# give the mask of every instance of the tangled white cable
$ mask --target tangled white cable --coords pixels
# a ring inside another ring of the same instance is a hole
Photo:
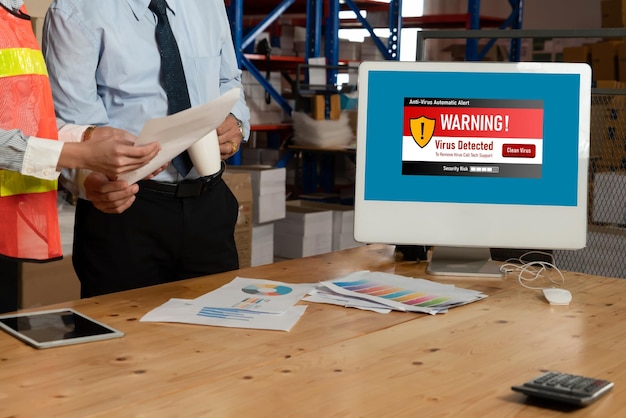
[[[555,264],[553,254],[539,251],[530,251],[523,254],[518,258],[506,260],[500,268],[500,271],[506,274],[516,274],[519,282],[523,287],[534,290],[540,290],[546,287],[564,287],[565,278],[562,273]],[[535,261],[526,261],[523,259],[528,257],[533,254],[539,254],[548,256],[551,262],[534,260]],[[550,286],[543,286],[531,285],[541,279],[546,280],[550,282]],[[558,273],[558,278],[555,278],[553,274],[546,274],[549,268]]]

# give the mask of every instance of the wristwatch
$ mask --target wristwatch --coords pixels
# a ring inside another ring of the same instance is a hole
[[[230,113],[230,117],[231,115],[235,120],[241,134],[242,140],[245,138],[244,131],[243,122],[239,119],[232,113]]]
[[[81,141],[84,142],[88,141],[91,137],[93,133],[93,132],[96,128],[96,126],[94,125],[90,125],[84,130],[81,139]]]

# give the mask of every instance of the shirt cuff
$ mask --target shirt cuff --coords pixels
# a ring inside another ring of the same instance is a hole
[[[92,125],[83,125],[65,124],[58,132],[58,136],[60,141],[65,142],[81,142],[84,133],[86,129]]]
[[[60,141],[30,137],[24,156],[23,164],[21,174],[48,180],[54,180],[58,178],[60,172],[56,170],[63,145]]]

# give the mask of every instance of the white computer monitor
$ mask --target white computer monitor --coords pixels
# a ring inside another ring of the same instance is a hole
[[[590,135],[591,69],[587,64],[562,63],[410,62],[382,61],[362,63],[359,69],[356,178],[355,197],[355,239],[360,242],[434,246],[428,272],[435,274],[470,276],[500,276],[500,270],[489,259],[489,248],[579,249],[585,247],[587,227],[587,190]]]

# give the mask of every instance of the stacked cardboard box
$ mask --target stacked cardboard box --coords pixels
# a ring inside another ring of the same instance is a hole
[[[286,205],[291,205],[304,207],[308,207],[325,210],[330,210],[332,213],[332,251],[336,251],[344,249],[356,247],[362,244],[354,240],[354,210],[353,206],[305,200],[296,200],[292,201],[288,201]]]
[[[626,0],[601,0],[601,26],[604,28],[616,28],[625,27],[626,21]]]
[[[590,156],[594,165],[595,171],[613,171],[626,169],[626,96],[616,94],[612,95],[598,95],[593,97],[591,109],[590,144]],[[597,87],[601,89],[621,89],[625,88],[626,83],[612,80],[598,80]]]
[[[274,226],[272,222],[285,218],[286,184],[286,168],[273,168],[269,166],[249,165],[228,167],[231,172],[244,173],[249,174],[251,181],[252,208],[252,219],[251,266],[273,263],[274,258],[273,250]]]
[[[271,97],[268,104],[266,100],[266,89],[254,78],[250,72],[244,71],[242,74],[242,85],[250,113],[250,123],[253,125],[279,124],[289,120],[289,116],[285,114],[282,107]],[[282,75],[278,72],[271,72],[268,82],[277,92],[283,92],[283,80]]]
[[[617,54],[619,41],[602,41],[590,45],[591,53],[592,76],[594,80],[617,80],[618,68],[618,63]]]
[[[222,174],[224,180],[238,201],[239,205],[238,219],[235,229],[235,242],[237,247],[240,268],[251,267],[252,239],[252,221],[253,205],[251,179],[249,173],[243,172],[231,172],[230,168]]]
[[[589,45],[581,45],[579,46],[572,46],[564,47],[562,52],[563,62],[580,63],[586,63],[591,64],[591,51]]]
[[[304,207],[295,205],[286,205],[286,214],[285,218],[275,222],[274,247],[274,252],[275,256],[289,259],[309,256],[326,253],[332,251],[332,221],[333,223],[332,211],[308,207]]]
[[[252,244],[251,265],[252,267],[262,265],[274,263],[274,223],[270,222],[268,223],[252,225]]]
[[[285,217],[286,185],[286,169],[259,165],[243,165],[241,166],[229,166],[229,172],[235,172],[248,173],[251,179],[251,183],[253,206],[253,223],[258,224],[274,221]]]

